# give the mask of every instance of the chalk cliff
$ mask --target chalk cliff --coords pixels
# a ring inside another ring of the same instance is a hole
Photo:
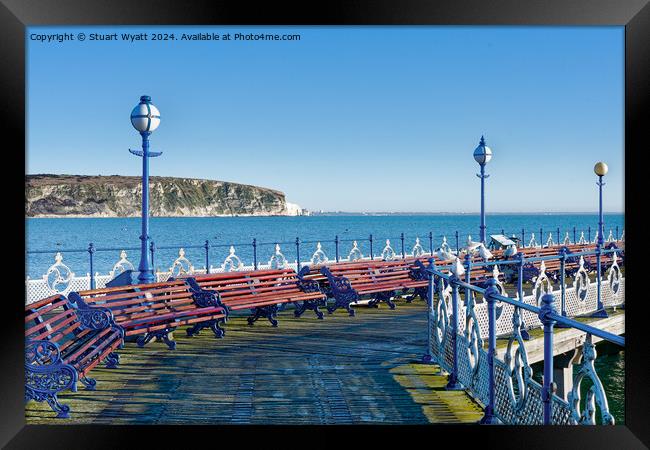
[[[297,205],[287,204],[284,193],[273,189],[222,181],[168,177],[150,177],[150,216],[180,217],[185,216],[245,216],[298,215],[303,212]],[[124,217],[139,216],[141,212],[142,190],[140,177],[126,176],[41,175],[26,175],[26,217],[55,217],[72,216],[95,217]]]

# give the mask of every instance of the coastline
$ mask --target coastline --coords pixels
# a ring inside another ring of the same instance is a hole
[[[304,217],[307,215],[287,214],[235,214],[213,215],[153,215],[149,214],[149,218],[212,218],[253,217]],[[140,218],[142,214],[138,213],[138,214],[122,216],[110,215],[49,215],[25,216],[25,219],[46,219],[59,218],[63,219],[68,218],[118,218]]]
[[[213,217],[217,218],[246,217],[365,217],[400,216],[478,216],[480,212],[367,212],[347,212],[317,213],[311,212],[308,214],[237,214],[203,215],[154,215],[150,214],[149,218],[209,218]],[[135,214],[122,216],[101,214],[83,215],[72,214],[60,215],[47,215],[25,216],[25,219],[54,218],[141,218],[141,213],[133,213]],[[543,215],[547,216],[594,215],[598,212],[495,212],[487,214],[490,216],[504,216],[509,215],[532,216]],[[604,215],[625,215],[625,211],[617,212],[605,211]]]

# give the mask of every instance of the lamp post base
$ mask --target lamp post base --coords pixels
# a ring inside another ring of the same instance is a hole
[[[153,271],[141,271],[138,276],[137,280],[139,284],[147,284],[155,282],[155,277],[152,272]]]

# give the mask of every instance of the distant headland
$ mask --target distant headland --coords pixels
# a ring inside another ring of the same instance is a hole
[[[293,216],[309,214],[298,205],[286,201],[285,194],[280,191],[264,187],[214,180],[152,176],[150,180],[150,215],[156,217],[176,217],[263,216]],[[114,175],[104,176],[35,174],[25,177],[26,198],[25,213],[27,217],[135,217],[141,215],[141,203],[142,189],[140,177]]]

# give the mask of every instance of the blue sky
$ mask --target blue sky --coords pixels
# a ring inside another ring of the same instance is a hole
[[[605,211],[622,212],[624,203],[624,27],[152,27],[83,27],[30,27],[27,31],[28,110],[27,173],[139,175],[142,164],[126,150],[139,147],[140,140],[128,117],[142,94],[150,95],[161,113],[161,124],[151,137],[151,149],[165,153],[151,162],[151,175],[216,179],[271,187],[285,192],[288,200],[311,210],[375,211],[476,212],[479,208],[478,167],[471,155],[483,133],[494,154],[487,171],[487,212],[595,211],[598,199],[593,164],[600,159],[609,163],[604,199]],[[41,42],[30,40],[31,33],[136,33],[173,32],[178,40],[183,32],[301,34],[301,41],[180,41]]]

